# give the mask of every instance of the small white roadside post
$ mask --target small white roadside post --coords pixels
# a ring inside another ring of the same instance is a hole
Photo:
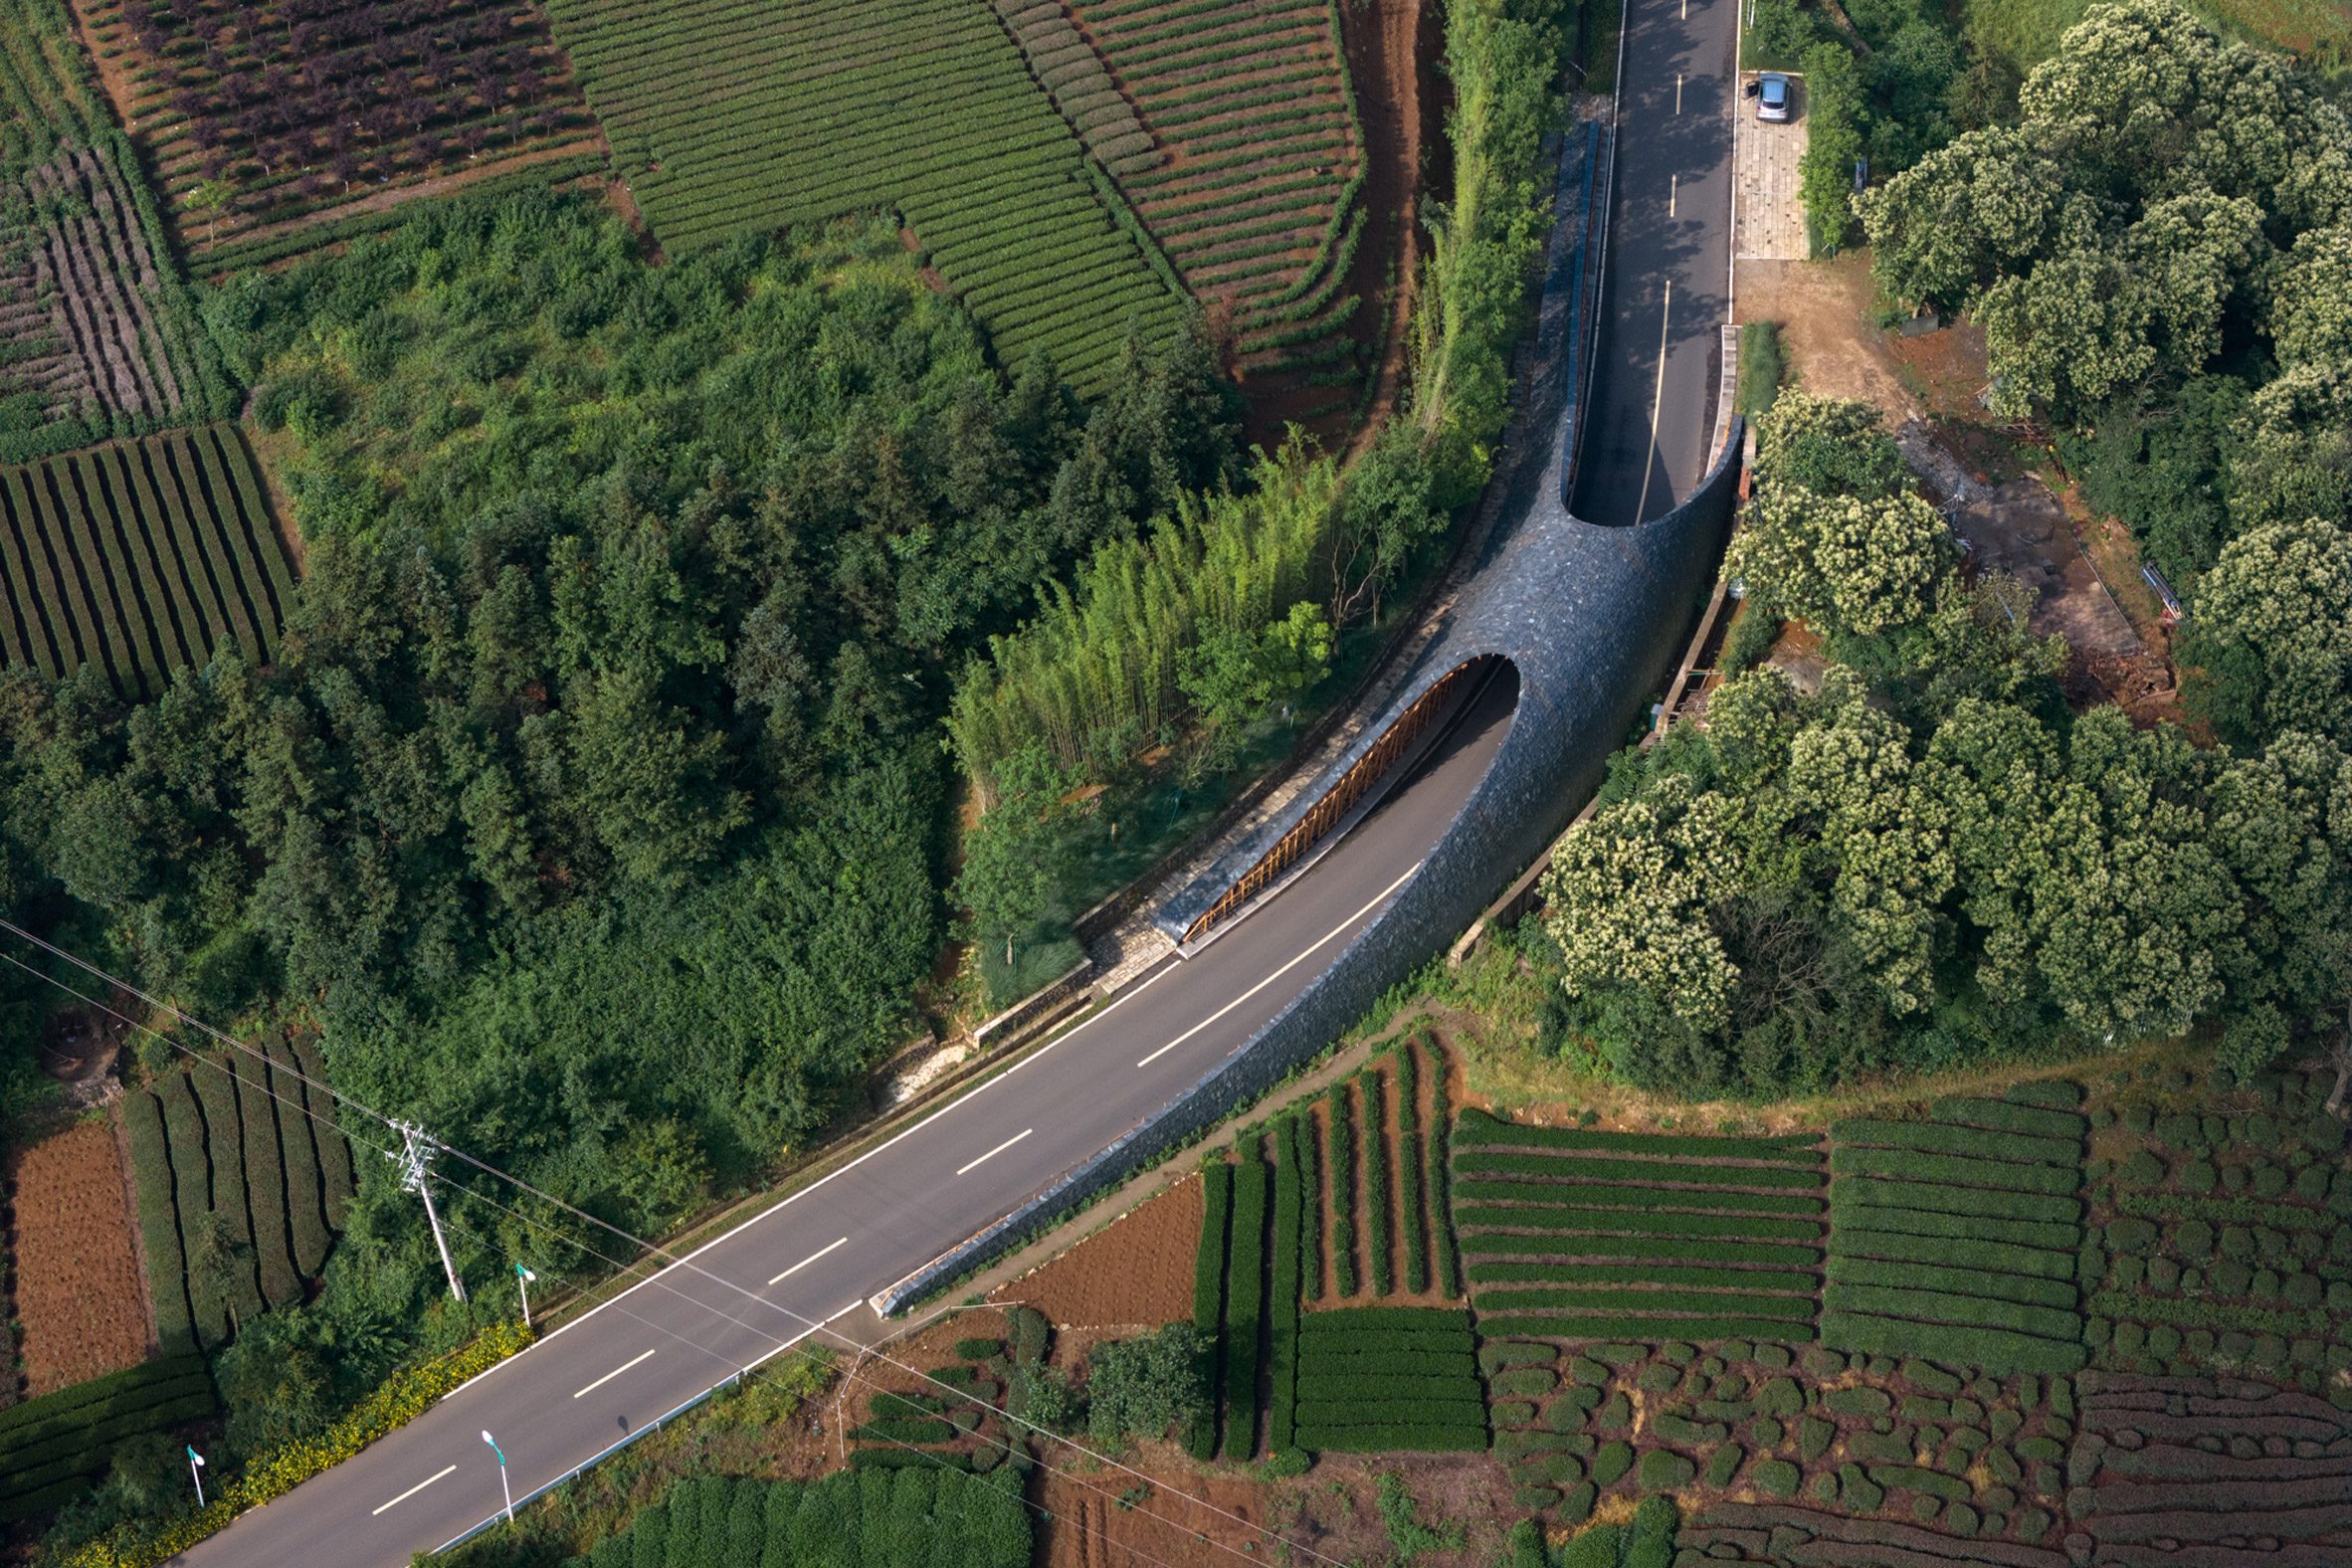
[[[201,1476],[201,1469],[205,1464],[203,1457],[194,1450],[192,1446],[186,1446],[186,1452],[189,1460],[200,1510],[205,1506],[205,1502]]]
[[[528,1299],[527,1284],[535,1280],[535,1274],[518,1262],[513,1266],[517,1276],[521,1302],[522,1319],[526,1330],[531,1327],[530,1309]]]
[[[483,1441],[491,1448],[500,1469],[501,1486],[505,1501],[504,1511],[506,1520],[511,1524],[513,1517],[510,1485],[507,1475],[506,1462],[502,1453],[490,1433],[486,1429],[482,1434]]]

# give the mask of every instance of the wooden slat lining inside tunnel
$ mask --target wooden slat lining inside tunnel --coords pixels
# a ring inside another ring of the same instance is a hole
[[[1186,928],[1183,941],[1193,942],[1238,911],[1318,844],[1399,760],[1435,719],[1446,713],[1471,676],[1484,673],[1498,662],[1491,657],[1480,657],[1454,669],[1432,685],[1297,822],[1224,893]]]

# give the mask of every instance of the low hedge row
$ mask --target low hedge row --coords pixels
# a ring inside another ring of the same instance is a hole
[[[1204,1219],[1196,1253],[1193,1310],[1194,1325],[1199,1334],[1207,1363],[1202,1369],[1203,1383],[1212,1393],[1187,1434],[1187,1448],[1194,1458],[1205,1462],[1214,1457],[1217,1441],[1216,1390],[1222,1387],[1221,1359],[1226,1257],[1233,1195],[1233,1166],[1219,1160],[1204,1169]]]
[[[1743,1166],[1679,1162],[1667,1166],[1614,1157],[1598,1157],[1567,1153],[1535,1153],[1501,1150],[1457,1152],[1455,1160],[1457,1174],[1530,1176],[1564,1181],[1654,1184],[1670,1182],[1679,1186],[1746,1188],[1792,1191],[1819,1190],[1826,1182],[1816,1163],[1801,1167],[1778,1165]]]
[[[1481,1331],[1497,1336],[1622,1340],[1676,1338],[1701,1341],[1726,1340],[1758,1340],[1784,1343],[1808,1341],[1816,1337],[1811,1323],[1736,1316],[1561,1315],[1481,1313]]]
[[[2081,1171],[2075,1166],[2056,1167],[1943,1154],[1840,1145],[1832,1151],[1831,1170],[1838,1176],[1871,1177],[1904,1182],[2071,1198],[2081,1183]]]
[[[1869,1146],[1989,1160],[2006,1164],[2035,1164],[2076,1169],[2082,1156],[2079,1138],[2059,1138],[2009,1130],[1996,1130],[1932,1121],[1901,1121],[1851,1117],[1832,1124],[1831,1133],[1837,1145],[1844,1147]]]
[[[236,1076],[245,1175],[260,1284],[264,1297],[273,1308],[298,1302],[305,1294],[302,1277],[294,1262],[286,1198],[287,1189],[280,1132],[267,1084],[267,1067],[237,1053],[227,1063]]]
[[[1419,1078],[1414,1045],[1409,1041],[1395,1051],[1398,1110],[1398,1141],[1397,1196],[1405,1265],[1405,1287],[1408,1293],[1421,1294],[1429,1287],[1427,1225],[1423,1193],[1424,1155],[1419,1124]]]
[[[1299,1271],[1302,1184],[1300,1174],[1301,1127],[1296,1117],[1286,1117],[1276,1123],[1274,1139],[1278,1162],[1274,1170],[1273,1252],[1267,1309],[1269,1316],[1270,1453],[1279,1454],[1292,1449],[1295,1396],[1294,1375],[1299,1304]]]
[[[1735,1287],[1748,1290],[1811,1294],[1820,1278],[1812,1273],[1712,1268],[1701,1266],[1650,1265],[1632,1267],[1610,1264],[1484,1262],[1471,1264],[1469,1276],[1473,1283],[1546,1282],[1595,1288],[1695,1286],[1702,1287]]]
[[[2064,1376],[2080,1369],[2086,1357],[2080,1342],[2058,1340],[2000,1328],[1923,1322],[1832,1307],[1823,1312],[1821,1324],[1822,1342],[1835,1348],[1880,1355],[1921,1355],[1997,1373],[2022,1372]]]
[[[294,1267],[303,1276],[315,1276],[323,1266],[333,1239],[325,1214],[319,1148],[321,1138],[341,1139],[331,1123],[321,1126],[305,1109],[301,1083],[290,1071],[293,1061],[290,1047],[283,1037],[274,1037],[264,1044],[271,1066],[270,1086],[279,1099],[278,1112],[282,1136],[288,1211]]]
[[[191,1070],[188,1076],[204,1120],[206,1151],[210,1159],[212,1212],[223,1219],[236,1251],[242,1255],[227,1271],[230,1304],[240,1321],[266,1309],[255,1265],[254,1233],[246,1189],[244,1139],[238,1108],[236,1084],[226,1073],[209,1066]]]
[[[1316,1119],[1303,1107],[1297,1116],[1293,1135],[1300,1175],[1300,1226],[1297,1252],[1298,1296],[1301,1301],[1317,1300],[1323,1291],[1322,1224],[1324,1187],[1319,1134]]]
[[[1312,1375],[1299,1378],[1296,1401],[1302,1407],[1310,1404],[1329,1405],[1350,1402],[1413,1401],[1477,1401],[1482,1397],[1475,1374],[1465,1369],[1436,1373],[1419,1373],[1409,1369],[1409,1364],[1394,1371]]]
[[[905,1418],[877,1418],[854,1427],[849,1434],[852,1441],[910,1446],[947,1443],[954,1440],[958,1429],[948,1421]]]
[[[1407,1423],[1387,1426],[1354,1424],[1319,1427],[1301,1426],[1298,1432],[1300,1448],[1319,1453],[1476,1453],[1485,1451],[1490,1440],[1483,1422],[1476,1426],[1428,1423]]]
[[[1356,1294],[1358,1278],[1355,1257],[1355,1208],[1357,1184],[1354,1154],[1355,1096],[1346,1080],[1332,1084],[1326,1097],[1329,1143],[1329,1202],[1334,1293],[1343,1298]]]
[[[1790,1297],[1755,1292],[1626,1288],[1604,1291],[1557,1287],[1490,1290],[1479,1298],[1480,1315],[1538,1311],[1583,1315],[1618,1315],[1655,1317],[1672,1312],[1702,1316],[1742,1316],[1770,1320],[1807,1321],[1813,1317],[1815,1304],[1811,1297]]]
[[[176,1216],[182,1244],[205,1224],[211,1208],[209,1162],[202,1118],[187,1072],[167,1074],[154,1088],[164,1120],[166,1150],[173,1174]],[[209,1347],[225,1341],[229,1331],[229,1304],[218,1280],[210,1273],[186,1274],[193,1324],[200,1343]]]
[[[1823,1289],[1826,1310],[1971,1327],[1997,1328],[2055,1340],[2074,1340],[2080,1333],[2080,1317],[2071,1305],[2058,1307],[1979,1296],[1960,1297],[1934,1289],[1832,1281]]]
[[[1840,1196],[1848,1201],[1882,1208],[2078,1226],[2082,1210],[2070,1187],[2061,1195],[1944,1184],[1936,1178],[1914,1174],[1909,1178],[1841,1172]]]
[[[1466,1345],[1475,1345],[1469,1312],[1462,1307],[1368,1306],[1307,1313],[1300,1317],[1301,1336],[1349,1334],[1370,1330],[1413,1331],[1456,1336]]]
[[[1326,1402],[1303,1399],[1298,1404],[1298,1423],[1301,1428],[1328,1428],[1361,1425],[1392,1425],[1417,1422],[1443,1426],[1485,1426],[1485,1405],[1482,1395],[1473,1384],[1469,1395],[1445,1398],[1350,1398]]]
[[[299,1035],[290,1038],[287,1045],[295,1064],[315,1087],[304,1086],[304,1102],[315,1131],[323,1190],[325,1222],[330,1229],[341,1230],[354,1190],[354,1178],[348,1141],[340,1134],[335,1102],[326,1090],[325,1069],[312,1036]]]
[[[1227,1287],[1224,1326],[1225,1409],[1221,1455],[1230,1460],[1249,1459],[1256,1445],[1258,1341],[1265,1289],[1263,1250],[1268,1198],[1268,1171],[1262,1162],[1252,1157],[1236,1168],[1232,1226],[1227,1255]]]
[[[2013,1274],[1990,1268],[1951,1267],[1914,1261],[1894,1262],[1852,1256],[1833,1256],[1826,1264],[1826,1278],[1834,1284],[1906,1288],[1972,1299],[1994,1300],[2073,1311],[2079,1298],[2072,1278],[2056,1278]]]
[[[1490,1234],[1473,1234],[1466,1250],[1473,1257],[1611,1259],[1776,1266],[1808,1269],[1818,1265],[1820,1248],[1791,1244],[1749,1243],[1654,1237],[1617,1237],[1562,1233],[1527,1236]]]
[[[1666,1210],[1588,1208],[1580,1206],[1545,1209],[1477,1205],[1458,1209],[1457,1223],[1464,1232],[1496,1230],[1574,1232],[1602,1235],[1740,1239],[1750,1241],[1778,1240],[1818,1244],[1823,1234],[1817,1219],[1765,1218]]]
[[[637,1511],[628,1528],[598,1541],[585,1558],[572,1558],[573,1568],[673,1568],[724,1563],[729,1568],[802,1568],[855,1563],[865,1568],[1026,1568],[1035,1550],[1034,1527],[1022,1495],[1027,1466],[1009,1466],[978,1476],[965,1455],[868,1449],[853,1456],[854,1469],[803,1482],[696,1476],[676,1482],[661,1501]]]
[[[1369,1282],[1373,1295],[1386,1296],[1394,1289],[1393,1260],[1394,1238],[1390,1207],[1389,1178],[1390,1148],[1386,1127],[1386,1078],[1376,1068],[1365,1072],[1356,1079],[1361,1107],[1364,1144],[1364,1227]]]
[[[1932,1116],[1941,1121],[2051,1138],[2080,1140],[2086,1129],[2086,1119],[2074,1111],[2052,1109],[1992,1099],[1967,1096],[1953,1096],[1936,1099],[1930,1106]]]
[[[2075,1256],[2071,1253],[1996,1241],[1944,1238],[1875,1231],[1859,1227],[1841,1227],[1836,1234],[1839,1251],[1845,1258],[1881,1260],[1891,1263],[1931,1266],[2050,1280],[2071,1280],[2075,1273]]]
[[[119,1112],[130,1157],[143,1262],[155,1315],[159,1343],[167,1352],[194,1349],[195,1337],[173,1192],[173,1180],[160,1102],[151,1090],[139,1090],[124,1097]]]
[[[1451,1137],[1451,1110],[1448,1080],[1448,1062],[1442,1050],[1432,1047],[1431,1116],[1426,1148],[1427,1196],[1433,1227],[1433,1277],[1437,1289],[1450,1297],[1463,1291],[1450,1189]]]
[[[1667,1189],[1642,1183],[1597,1183],[1589,1185],[1560,1182],[1468,1177],[1461,1172],[1459,1155],[1454,1189],[1458,1198],[1473,1203],[1520,1203],[1547,1208],[1668,1210],[1773,1216],[1819,1215],[1826,1207],[1825,1198],[1812,1194],[1701,1189]]]
[[[1466,1370],[1474,1363],[1474,1340],[1407,1331],[1369,1330],[1348,1336],[1300,1336],[1298,1353],[1301,1376],[1311,1369],[1325,1369],[1338,1364],[1373,1362],[1391,1363],[1406,1357],[1420,1364],[1457,1362]]]
[[[1833,1231],[1851,1230],[1894,1234],[1929,1240],[1998,1242],[2039,1251],[2071,1254],[2079,1244],[2080,1228],[2078,1220],[2037,1221],[1982,1215],[1949,1214],[1924,1209],[1888,1207],[1866,1201],[1863,1196],[1848,1193],[1843,1183],[1833,1196],[1830,1215]]]
[[[1456,1141],[1465,1144],[1496,1144],[1529,1147],[1626,1151],[1681,1160],[1689,1157],[1760,1160],[1809,1165],[1819,1164],[1819,1134],[1803,1133],[1764,1137],[1745,1137],[1615,1132],[1577,1128],[1522,1126],[1473,1107],[1463,1110],[1455,1129]]]

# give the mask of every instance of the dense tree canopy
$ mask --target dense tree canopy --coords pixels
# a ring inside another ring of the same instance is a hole
[[[1865,550],[1841,550],[1850,518],[1913,498],[1867,409],[1785,394],[1761,428],[1756,496],[1733,555],[1764,605],[1812,620],[1838,661],[1811,696],[1770,668],[1737,677],[1711,694],[1705,722],[1619,766],[1602,811],[1564,841],[1548,876],[1544,929],[1564,997],[1557,1039],[1579,1043],[1638,1083],[1755,1094],[1823,1086],[1863,1070],[1938,1066],[2062,1042],[2115,1043],[2219,1022],[2234,1060],[2255,1065],[2340,1009],[2352,987],[2352,757],[2341,728],[2345,618],[2316,613],[2345,587],[2342,532],[2327,525],[2248,534],[2208,579],[2213,626],[2244,624],[2263,722],[2243,753],[2196,749],[2176,726],[2140,730],[2116,707],[2069,715],[2051,685],[2063,648],[2017,632],[2032,606],[2012,584],[1963,585],[1933,510]]]
[[[257,415],[302,526],[308,561],[278,668],[256,671],[229,654],[126,708],[90,673],[53,689],[20,671],[0,682],[0,857],[17,906],[98,912],[121,964],[213,1019],[286,999],[316,1011],[338,1086],[461,1133],[470,1148],[625,1225],[654,1227],[695,1200],[711,1177],[753,1171],[824,1120],[837,1087],[902,1031],[909,992],[937,950],[943,805],[936,723],[955,657],[1029,609],[1055,572],[1197,490],[1238,481],[1229,394],[1200,344],[1130,367],[1112,396],[1081,410],[1042,360],[1001,373],[963,311],[927,287],[886,221],[726,249],[652,269],[601,204],[542,193],[441,206],[341,258],[239,281],[207,300],[209,323],[256,388]],[[370,1258],[367,1283],[343,1292],[397,1309],[431,1288],[408,1222],[377,1232],[378,1196],[363,1195],[345,1251]],[[460,1230],[484,1239],[502,1221],[458,1205]]]

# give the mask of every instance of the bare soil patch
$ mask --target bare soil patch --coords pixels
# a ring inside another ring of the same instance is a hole
[[[990,1298],[1001,1303],[1022,1302],[1041,1310],[1058,1329],[1113,1328],[1139,1331],[1190,1317],[1193,1268],[1203,1216],[1203,1185],[1196,1175],[1130,1211],[1035,1272],[999,1287]]]
[[[15,1153],[8,1164],[14,1219],[10,1242],[16,1274],[16,1312],[22,1326],[21,1351],[29,1394],[36,1397],[142,1360],[151,1338],[131,1214],[117,1144],[104,1121],[87,1120]]]
[[[1435,10],[1416,0],[1372,0],[1371,5],[1341,7],[1342,32],[1365,137],[1365,193],[1376,231],[1355,257],[1346,287],[1365,300],[1355,323],[1359,341],[1379,346],[1366,414],[1354,446],[1362,447],[1396,406],[1406,361],[1408,322],[1421,256],[1418,217],[1418,182],[1424,155],[1423,124],[1436,122],[1449,98],[1438,65],[1439,28]],[[1450,174],[1449,146],[1439,137],[1428,150],[1436,157],[1429,178],[1443,182]]]

